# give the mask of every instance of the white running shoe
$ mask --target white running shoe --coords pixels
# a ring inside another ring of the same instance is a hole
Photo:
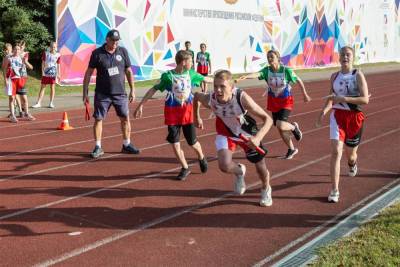
[[[55,108],[54,104],[51,102],[50,103],[48,107],[51,108]]]
[[[244,178],[245,176],[246,170],[246,166],[242,164],[238,164],[242,171],[242,174],[240,175],[236,175],[236,180],[234,186],[235,193],[240,195],[244,194],[246,190],[246,186]]]
[[[36,103],[36,104],[31,107],[34,108],[40,108],[41,106],[41,104],[40,103]]]
[[[352,165],[354,166],[349,165],[349,167],[348,176],[353,177],[355,177],[357,173],[358,169],[357,164]]]
[[[339,191],[337,190],[331,190],[331,191],[328,197],[328,202],[338,203],[339,201]]]
[[[272,190],[270,186],[269,185],[268,189],[261,189],[261,195],[260,206],[266,207],[267,206],[272,206],[272,194],[271,196]]]

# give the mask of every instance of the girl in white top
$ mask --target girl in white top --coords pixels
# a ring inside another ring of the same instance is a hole
[[[340,56],[339,60],[341,65],[340,71],[332,74],[331,79],[332,88],[330,90],[330,95],[326,96],[327,100],[316,122],[316,126],[320,128],[323,117],[332,109],[330,117],[330,135],[332,151],[330,173],[332,185],[331,191],[327,201],[337,203],[339,200],[340,161],[342,156],[343,146],[345,143],[349,169],[348,176],[355,176],[357,173],[357,150],[361,140],[361,136],[365,117],[361,109],[361,105],[368,104],[369,100],[368,89],[367,83],[363,74],[361,71],[353,68],[354,52],[353,48],[347,46],[340,48]]]
[[[41,88],[39,94],[38,99],[36,104],[31,107],[36,108],[40,108],[41,104],[45,91],[46,85],[50,85],[51,90],[50,93],[50,99],[49,108],[54,108],[55,87],[56,81],[60,79],[59,74],[60,76],[60,55],[57,51],[57,45],[55,42],[51,42],[50,47],[49,45],[49,50],[44,52],[42,56],[42,73]]]

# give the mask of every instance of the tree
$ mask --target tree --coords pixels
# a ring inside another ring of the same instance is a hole
[[[33,0],[27,1],[5,0],[0,0],[0,12],[1,16],[0,25],[0,44],[2,47],[5,42],[14,43],[19,40],[25,40],[27,44],[27,49],[31,54],[34,59],[38,60],[41,53],[53,38],[49,30],[53,28],[51,21],[52,21],[51,14],[52,7],[49,0]]]

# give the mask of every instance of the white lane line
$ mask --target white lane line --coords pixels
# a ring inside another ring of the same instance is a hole
[[[26,138],[30,137],[43,135],[55,133],[60,133],[60,131],[58,130],[51,130],[53,131],[49,131],[32,134],[22,135],[3,138],[0,138],[0,143],[1,141],[5,141],[12,140],[22,138]],[[152,115],[147,117],[143,117],[138,119],[131,118],[130,121],[135,124],[134,121],[136,121],[142,119],[148,119],[163,116],[163,114],[155,114],[157,115]],[[385,94],[387,95],[382,95],[375,97],[371,97],[372,100],[374,100],[398,94],[400,94],[400,92],[395,92],[397,93]],[[74,127],[74,130],[88,128],[94,127],[91,123],[90,125],[86,125],[82,126]],[[103,122],[103,126],[106,125],[111,125],[116,124],[121,122],[117,120],[115,121],[107,122]],[[201,110],[208,110],[205,108],[201,108]],[[314,111],[309,111],[308,113],[312,113]],[[315,100],[314,101],[314,102],[318,100],[321,100],[319,99]],[[295,115],[290,116],[293,117],[297,115]],[[303,114],[307,114],[307,112],[306,113]],[[321,109],[316,109],[319,110]]]
[[[115,154],[103,156],[101,158],[97,159],[92,159],[74,163],[59,166],[40,170],[32,172],[19,175],[11,176],[3,178],[0,179],[0,182],[8,181],[9,180],[38,174],[47,172],[61,169],[80,165],[90,162],[96,161],[99,160],[112,158],[123,155],[123,153],[117,153]],[[390,108],[389,108],[374,112],[367,114],[367,118],[368,117],[387,111],[398,107],[392,107]],[[315,132],[329,127],[329,125],[324,126],[319,128],[315,128],[304,132],[304,134]],[[170,144],[166,142],[166,143],[159,144],[154,146],[142,148],[142,150],[146,150],[154,148],[157,148],[168,145]],[[203,135],[199,135],[198,138],[200,138],[216,134],[216,132],[212,132]],[[265,143],[267,144],[271,144],[279,141],[282,139],[275,139],[275,140]],[[298,116],[302,115],[300,113],[296,115]],[[294,116],[291,117],[295,117],[295,114]],[[204,119],[207,120],[209,119]]]
[[[313,229],[280,249],[273,254],[268,256],[262,260],[253,265],[255,267],[259,267],[264,266],[283,254],[285,254],[289,251],[294,247],[304,242],[312,236],[316,234],[321,231],[329,225],[338,223],[342,217],[349,215],[352,211],[378,196],[383,192],[390,188],[398,182],[397,180],[394,180],[358,202],[353,204],[348,208],[335,216],[331,219],[325,222],[319,226],[314,228]]]
[[[400,193],[400,185],[398,180],[394,180],[398,183],[392,188],[353,213],[329,229],[310,241],[281,260],[273,265],[274,267],[283,266],[291,266],[295,265],[304,266],[308,266],[308,263],[317,257],[316,252],[317,248],[330,243],[338,239],[349,235],[358,229],[364,223],[370,220],[380,212],[383,209],[393,204],[400,199],[399,197]]]
[[[65,144],[54,146],[42,147],[38,149],[36,149],[25,151],[14,153],[7,154],[3,155],[0,155],[0,158],[2,158],[14,156],[24,154],[41,151],[55,149],[53,148],[58,148],[80,144],[88,142],[93,142],[93,139],[86,139],[88,140],[84,140]],[[158,130],[165,127],[165,124],[164,126],[156,127],[132,132],[131,134],[137,134],[153,130]],[[290,117],[294,118],[292,117],[297,117],[309,114],[319,111],[321,110],[319,109],[316,109],[309,111],[295,114]],[[116,134],[118,135],[113,135],[101,138],[103,139],[103,140],[122,136],[122,134]],[[397,106],[396,106],[388,108],[378,111],[381,112],[388,111],[399,107]],[[206,121],[214,118],[210,117],[206,119],[203,120]],[[370,116],[375,114],[375,112],[373,112],[369,114]],[[92,127],[90,126],[84,126],[87,127]]]
[[[176,212],[161,217],[151,221],[140,225],[130,230],[126,230],[116,234],[97,241],[66,253],[62,254],[62,255],[45,261],[33,266],[48,266],[56,264],[77,256],[78,256],[87,252],[121,239],[130,236],[148,228],[152,227],[190,212],[194,210],[199,209],[208,205],[219,201],[229,196],[234,195],[234,192],[229,192],[218,197],[205,200],[191,207],[186,208]],[[290,173],[317,163],[330,157],[330,153],[319,158],[300,165],[285,171],[272,176],[271,179],[275,179],[279,177]],[[368,143],[388,135],[398,132],[400,128],[387,132],[366,140],[363,144]],[[249,188],[252,188],[262,183],[256,182],[251,184]]]
[[[10,137],[2,138],[0,138],[0,141],[6,141],[15,139],[24,138],[30,137],[37,136],[54,133],[60,133],[60,130],[51,130],[53,131],[49,131],[32,134],[22,135]],[[94,126],[91,124],[89,125],[87,125],[75,127],[74,128],[73,130],[88,128],[92,128]],[[120,123],[120,120],[116,120],[116,121],[107,122],[103,122],[103,127],[106,125],[111,125],[115,124]],[[140,119],[146,119],[163,116],[163,114],[159,114],[159,115],[150,116],[141,118]],[[135,120],[137,121],[138,119],[130,119],[131,123],[132,122]]]

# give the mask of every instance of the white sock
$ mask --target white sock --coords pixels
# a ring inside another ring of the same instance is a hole
[[[97,141],[96,139],[95,144],[96,146],[101,147],[101,141]]]
[[[124,139],[123,141],[123,145],[126,146],[128,146],[130,143],[130,139]]]

